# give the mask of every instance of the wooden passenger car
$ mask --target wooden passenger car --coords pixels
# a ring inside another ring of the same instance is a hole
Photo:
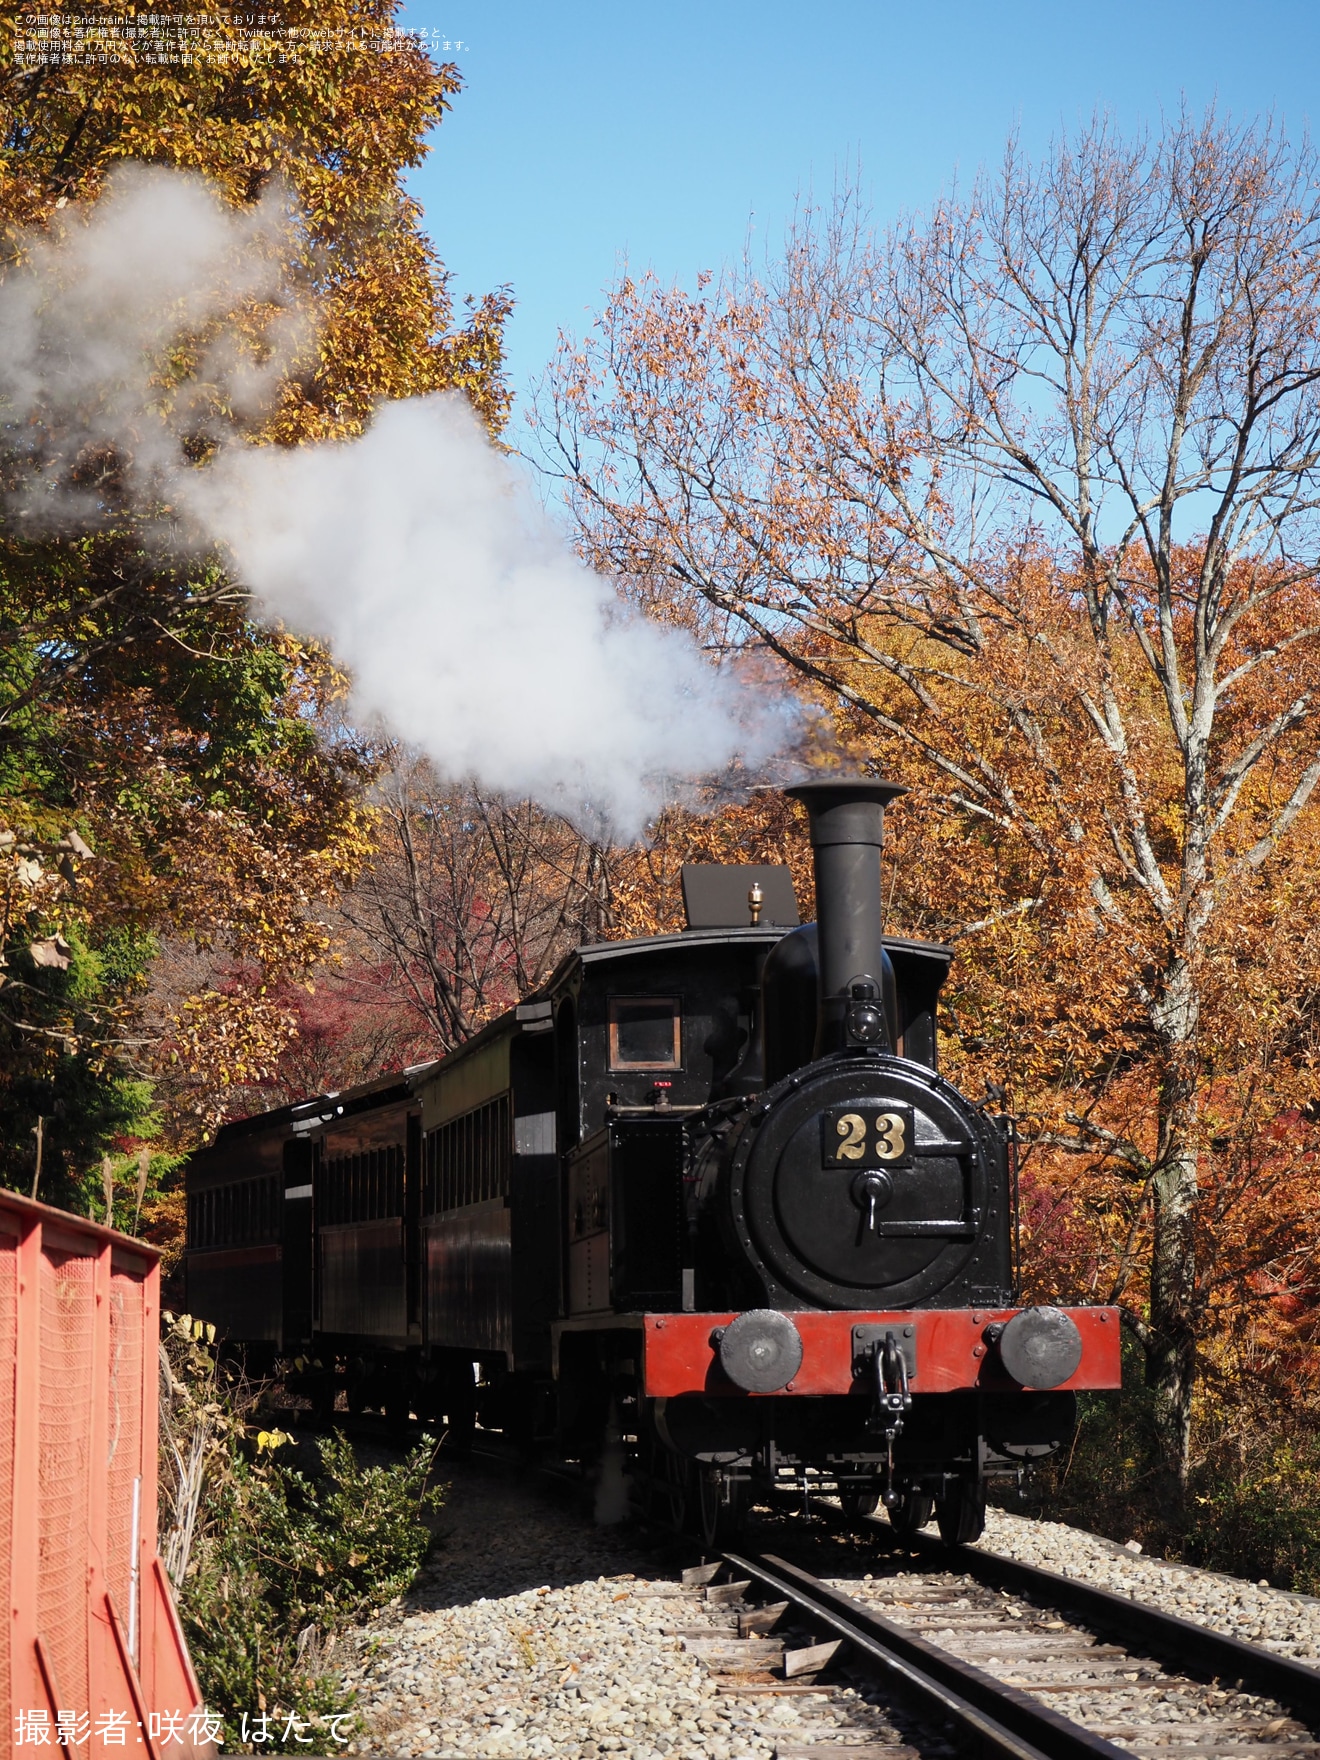
[[[574,950],[535,999],[516,1006],[444,1060],[224,1126],[187,1169],[189,1308],[264,1361],[299,1356],[334,1366],[351,1404],[405,1402],[420,1414],[464,1422],[474,1362],[493,1388],[511,1377],[549,1382],[556,1322],[607,1308],[614,1296],[681,1303],[683,1266],[673,1131],[653,1129],[699,1108],[730,1079],[751,1032],[760,966],[785,926],[765,925],[602,943]],[[648,1183],[639,1161],[625,1191],[593,1187],[613,1145],[644,1155],[649,1134],[667,1172]],[[620,1254],[621,1228],[611,1263],[610,1208],[632,1208],[628,1264]]]

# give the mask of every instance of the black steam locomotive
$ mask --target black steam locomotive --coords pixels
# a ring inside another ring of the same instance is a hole
[[[460,1447],[479,1421],[534,1447],[551,1440],[570,1458],[624,1468],[636,1504],[677,1528],[691,1522],[712,1542],[757,1490],[831,1488],[853,1512],[884,1506],[900,1531],[936,1521],[950,1543],[980,1534],[986,1481],[1058,1449],[1074,1428],[1076,1390],[1119,1385],[1119,1319],[1114,1309],[1019,1307],[1015,1283],[1016,1200],[1008,1123],[965,1098],[937,1073],[935,1009],[952,950],[881,934],[882,811],[899,787],[855,778],[795,787],[811,821],[819,923],[800,927],[785,869],[686,870],[689,928],[681,933],[579,947],[542,988],[443,1060],[226,1126],[187,1170],[189,1306],[251,1352],[280,1358],[329,1415],[337,1400],[442,1425]]]

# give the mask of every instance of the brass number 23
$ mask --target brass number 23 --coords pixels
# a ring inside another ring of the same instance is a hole
[[[906,1150],[905,1120],[901,1115],[894,1113],[880,1113],[876,1119],[876,1158],[881,1161],[895,1161],[901,1159]],[[836,1130],[841,1140],[837,1153],[842,1160],[859,1161],[864,1157],[866,1149],[866,1123],[860,1114],[850,1113],[841,1116],[836,1122]]]
[[[866,1127],[864,1119],[858,1114],[850,1113],[842,1116],[837,1120],[836,1129],[841,1139],[838,1149],[838,1154],[841,1159],[856,1161],[862,1159],[865,1153],[865,1139]]]
[[[906,1151],[905,1118],[897,1113],[882,1113],[877,1116],[876,1122],[877,1140],[876,1151],[877,1159],[884,1161],[894,1161],[902,1158]]]

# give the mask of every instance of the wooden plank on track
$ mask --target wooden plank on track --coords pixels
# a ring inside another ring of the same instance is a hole
[[[706,1602],[711,1605],[724,1606],[740,1600],[751,1586],[750,1578],[736,1581],[712,1585],[706,1588],[705,1593]]]
[[[741,1636],[750,1636],[770,1632],[788,1614],[791,1605],[787,1600],[753,1609],[748,1612],[738,1613],[738,1630]]]
[[[833,1659],[841,1647],[842,1640],[835,1639],[791,1650],[785,1650],[783,1660],[785,1678],[790,1679],[800,1675],[817,1673]]]
[[[830,1742],[805,1745],[797,1743],[778,1743],[775,1749],[775,1760],[923,1760],[919,1750],[903,1744],[869,1740],[861,1743],[851,1744]]]
[[[784,1659],[785,1651],[783,1639],[746,1639],[713,1637],[688,1639],[683,1640],[683,1650],[695,1655],[709,1666],[727,1669],[760,1669],[777,1665]]]
[[[681,1575],[682,1586],[695,1587],[710,1585],[725,1567],[722,1559],[717,1561],[685,1569]]]
[[[795,1682],[752,1682],[744,1684],[737,1684],[730,1682],[717,1682],[717,1691],[724,1695],[791,1696],[811,1694],[833,1696],[838,1690],[834,1685],[803,1684]]]

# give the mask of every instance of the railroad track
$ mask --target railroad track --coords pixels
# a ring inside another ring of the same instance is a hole
[[[1320,1756],[1320,1744],[1309,1734],[1320,1704],[1320,1675],[1300,1664],[1048,1572],[968,1551],[894,1562],[895,1572],[850,1584],[851,1594],[780,1557],[729,1550],[721,1559],[683,1573],[688,1590],[703,1590],[718,1627],[679,1634],[732,1693],[828,1692],[831,1679],[868,1680],[911,1705],[929,1737],[902,1738],[782,1748],[781,1755],[856,1760],[961,1751],[992,1760],[1112,1760],[1136,1754],[1147,1760],[1281,1760]],[[1121,1611],[1127,1625],[1124,1642],[1107,1642]]]
[[[846,1727],[847,1742],[780,1743],[779,1760],[894,1760],[967,1752],[993,1760],[1109,1760],[1136,1754],[1147,1760],[1320,1760],[1320,1670],[1076,1579],[971,1547],[950,1550],[930,1536],[900,1539],[884,1520],[845,1518],[836,1507],[812,1500],[810,1525],[780,1521],[771,1544],[796,1552],[821,1546],[819,1524],[866,1541],[869,1576],[857,1580],[858,1557],[836,1548],[825,1568],[846,1575],[847,1591],[782,1557],[737,1548],[682,1573],[685,1598],[701,1596],[710,1626],[684,1627],[675,1632],[722,1682],[722,1691],[745,1695],[830,1692],[852,1685],[837,1707],[845,1715],[857,1692],[880,1687],[879,1719],[892,1733],[879,1741],[867,1721]],[[886,1714],[896,1696],[916,1714],[898,1731]],[[588,1486],[577,1475],[561,1469],[553,1477],[580,1496]],[[478,1453],[507,1465],[503,1451],[479,1448]]]

